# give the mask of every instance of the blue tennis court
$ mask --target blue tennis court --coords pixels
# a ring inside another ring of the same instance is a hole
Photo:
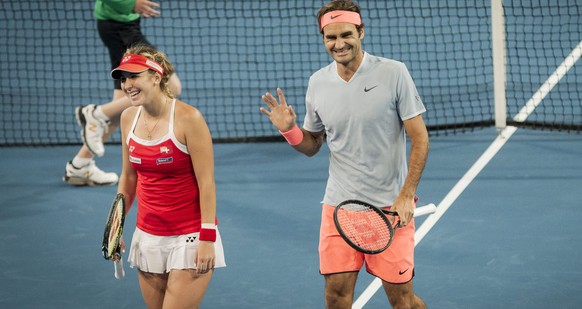
[[[582,303],[582,229],[579,223],[582,194],[582,139],[579,135],[555,132],[519,130],[466,189],[417,246],[415,288],[432,308],[579,308]],[[312,158],[303,157],[284,143],[241,143],[215,145],[218,198],[218,214],[227,257],[227,267],[216,272],[203,304],[203,308],[323,308],[323,279],[318,273],[317,243],[320,206],[327,173],[327,150]],[[116,187],[72,187],[59,182],[63,172],[62,159],[74,151],[75,147],[25,148],[0,148],[3,175],[0,214],[0,306],[4,308],[143,308],[135,271],[126,266],[127,277],[120,281],[114,278],[112,264],[101,257],[101,231]],[[419,190],[421,201],[439,203],[496,137],[496,130],[483,130],[458,136],[432,137],[432,150]],[[119,170],[120,146],[107,146],[108,156],[98,162],[103,168]],[[382,308],[387,305],[383,291],[372,296],[364,308]],[[360,294],[373,279],[363,272],[358,282],[356,295]],[[126,238],[133,233],[134,209],[127,221]]]
[[[405,62],[427,107],[426,121],[431,133],[431,151],[419,188],[420,204],[433,202],[440,207],[435,215],[417,218],[417,237],[415,290],[432,309],[515,308],[519,309],[582,308],[582,148],[582,67],[579,60],[582,50],[581,1],[505,1],[506,74],[504,78],[508,128],[520,128],[501,139],[495,125],[490,1],[413,1],[361,1],[366,28],[365,51]],[[323,278],[319,275],[317,252],[321,202],[328,173],[328,148],[310,159],[287,146],[259,110],[261,94],[282,86],[302,122],[307,81],[311,73],[331,61],[321,45],[315,19],[316,10],[326,1],[303,0],[289,1],[195,1],[178,0],[161,2],[162,16],[142,21],[146,36],[169,55],[183,83],[182,100],[200,109],[209,123],[215,142],[218,219],[228,267],[216,271],[204,300],[202,308],[280,309],[323,308]],[[127,266],[124,280],[114,279],[112,263],[101,258],[103,225],[117,187],[73,187],[62,182],[65,164],[77,151],[81,142],[73,113],[76,105],[108,102],[111,91],[107,53],[96,32],[91,1],[54,1],[0,0],[0,64],[6,74],[0,81],[0,255],[0,308],[144,308],[135,271]],[[374,278],[363,272],[358,279],[354,308],[387,308],[386,296],[375,288]],[[120,134],[115,133],[106,147],[107,154],[96,161],[101,170],[121,172]],[[125,240],[129,241],[135,226],[135,207],[126,221]],[[526,119],[513,117],[525,109]]]

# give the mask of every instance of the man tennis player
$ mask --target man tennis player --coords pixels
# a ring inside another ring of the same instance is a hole
[[[339,0],[330,2],[319,10],[318,21],[324,45],[334,62],[316,72],[310,77],[306,97],[306,113],[302,129],[297,126],[295,112],[286,102],[282,89],[277,89],[278,99],[268,92],[262,97],[268,108],[260,107],[262,111],[295,149],[308,156],[313,156],[320,150],[325,135],[330,152],[329,176],[323,201],[319,248],[320,260],[320,272],[325,278],[325,303],[328,308],[351,308],[357,276],[365,262],[367,272],[381,279],[389,301],[394,308],[426,308],[425,303],[413,291],[414,261],[414,224],[415,192],[424,168],[429,148],[428,133],[421,114],[426,111],[406,66],[400,62],[371,55],[362,50],[362,42],[365,33],[358,5],[353,1]],[[349,199],[358,199],[380,206],[388,206],[399,213],[402,227],[396,231],[392,245],[382,253],[374,255],[363,254],[350,247],[339,235],[333,223],[333,209],[341,202]],[[406,157],[406,134],[411,142],[408,163]]]

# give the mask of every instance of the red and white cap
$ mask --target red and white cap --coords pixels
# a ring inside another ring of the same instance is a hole
[[[123,72],[140,73],[150,69],[158,73],[163,76],[164,70],[162,66],[155,61],[148,58],[144,56],[136,54],[127,54],[123,56],[123,57],[118,67],[112,70],[111,75],[113,79],[120,79],[122,71]]]

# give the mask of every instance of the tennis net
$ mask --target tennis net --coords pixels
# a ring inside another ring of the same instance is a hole
[[[149,40],[169,55],[182,81],[182,100],[202,110],[216,142],[233,142],[280,140],[278,133],[259,111],[261,94],[281,86],[302,121],[304,113],[304,96],[309,75],[332,61],[323,48],[315,16],[323,1],[197,1],[177,0],[161,2],[161,16],[142,20],[143,30]],[[0,107],[1,115],[0,146],[27,145],[67,145],[81,142],[74,116],[74,108],[79,105],[108,103],[112,92],[107,51],[99,39],[92,13],[93,1],[64,1],[0,0],[0,62],[3,76],[0,82]],[[407,65],[428,110],[425,119],[431,134],[447,134],[494,126],[491,26],[489,1],[366,1],[361,3],[366,32],[362,47],[369,53],[402,61]],[[582,2],[565,1],[505,1],[507,120],[512,125],[511,118],[581,40],[582,18]],[[582,131],[582,67],[578,64],[557,84],[527,121],[516,125],[578,132]],[[120,141],[119,132],[109,139],[113,144]]]

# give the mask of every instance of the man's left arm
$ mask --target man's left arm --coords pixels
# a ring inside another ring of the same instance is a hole
[[[404,127],[411,143],[410,152],[408,163],[408,173],[403,186],[400,191],[398,196],[394,202],[393,207],[399,214],[401,222],[401,226],[405,226],[412,220],[414,212],[413,202],[418,184],[425,166],[429,150],[429,142],[428,133],[421,114],[410,119],[404,121]]]

